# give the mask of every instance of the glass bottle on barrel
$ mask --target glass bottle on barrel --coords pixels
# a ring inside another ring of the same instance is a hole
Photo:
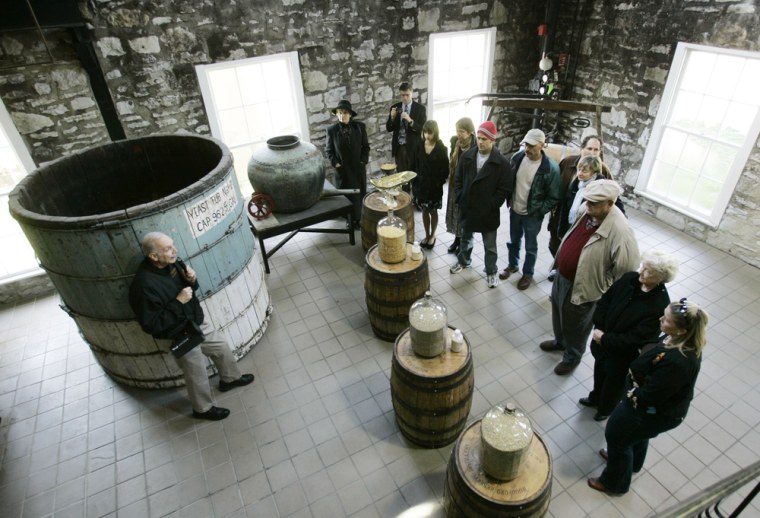
[[[406,258],[407,252],[406,240],[407,232],[407,227],[404,220],[394,215],[393,209],[389,209],[388,215],[380,220],[377,225],[378,251],[380,257],[383,262],[391,264],[403,262]]]
[[[430,358],[438,356],[445,350],[448,331],[447,310],[443,304],[433,298],[429,290],[423,297],[412,304],[409,311],[410,335],[412,350],[419,356]]]

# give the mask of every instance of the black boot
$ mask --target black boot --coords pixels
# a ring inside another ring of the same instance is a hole
[[[459,251],[460,239],[459,237],[455,237],[455,239],[452,244],[448,249],[448,253],[453,254],[458,254]]]

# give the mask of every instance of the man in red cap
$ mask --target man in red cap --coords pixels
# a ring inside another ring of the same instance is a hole
[[[454,185],[456,198],[460,211],[462,233],[457,262],[450,267],[450,273],[456,274],[470,267],[474,232],[480,232],[483,240],[486,278],[489,288],[494,288],[498,285],[497,248],[496,240],[498,228],[500,224],[500,207],[512,193],[514,182],[507,159],[494,147],[497,131],[495,124],[486,120],[477,130],[477,149],[472,148],[463,154],[457,166]]]

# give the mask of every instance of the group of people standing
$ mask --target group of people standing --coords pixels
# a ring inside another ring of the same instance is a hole
[[[640,255],[637,242],[618,198],[621,190],[600,158],[602,141],[597,135],[585,138],[579,156],[568,157],[557,164],[544,153],[546,135],[539,129],[530,129],[521,142],[522,148],[507,160],[496,147],[497,129],[492,121],[483,122],[476,131],[470,118],[459,119],[449,153],[439,137],[438,124],[426,118],[425,107],[413,101],[411,84],[400,85],[401,101],[391,107],[385,129],[393,133],[393,152],[398,169],[417,171],[412,197],[421,210],[425,232],[422,247],[433,248],[445,181],[449,181],[446,226],[457,237],[447,251],[458,256],[450,271],[454,275],[470,267],[475,232],[482,234],[487,285],[492,288],[519,271],[521,244],[525,241],[525,256],[517,289],[526,290],[532,282],[538,249],[537,238],[547,213],[553,263],[551,301],[553,338],[540,343],[541,350],[563,354],[553,371],[558,375],[569,375],[579,364],[590,339],[594,364],[593,388],[578,404],[595,409],[594,420],[607,422],[605,434],[607,446],[598,452],[608,463],[600,477],[587,479],[591,488],[615,495],[628,492],[632,475],[643,467],[649,439],[680,424],[687,413],[700,367],[708,317],[698,305],[686,299],[671,303],[665,284],[674,278],[679,264],[672,256],[653,250]],[[228,344],[206,323],[197,296],[198,283],[195,270],[178,260],[172,238],[160,232],[149,232],[142,240],[143,261],[130,288],[129,301],[143,330],[159,339],[176,339],[188,333],[200,335],[200,345],[176,360],[184,373],[195,418],[217,420],[227,418],[229,410],[214,406],[203,356],[211,357],[220,372],[219,390],[223,392],[252,383],[255,377],[239,372]],[[360,221],[369,149],[366,129],[349,102],[342,99],[333,111],[339,121],[327,129],[327,155],[336,172],[336,186],[361,190],[353,199],[355,221]],[[504,202],[509,206],[510,235],[507,266],[499,273],[496,238]]]

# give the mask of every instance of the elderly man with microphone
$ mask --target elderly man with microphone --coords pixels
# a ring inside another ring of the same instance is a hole
[[[172,351],[178,364],[183,371],[194,417],[202,419],[219,420],[226,418],[230,412],[227,408],[214,407],[204,355],[212,359],[220,374],[219,390],[223,392],[252,383],[255,377],[251,374],[241,374],[229,346],[209,324],[204,322],[204,315],[199,301],[194,292],[198,287],[196,272],[177,257],[177,250],[171,237],[160,232],[151,232],[145,235],[141,243],[145,258],[140,265],[130,288],[129,301],[139,323],[144,331],[158,339],[173,339],[175,344]]]

